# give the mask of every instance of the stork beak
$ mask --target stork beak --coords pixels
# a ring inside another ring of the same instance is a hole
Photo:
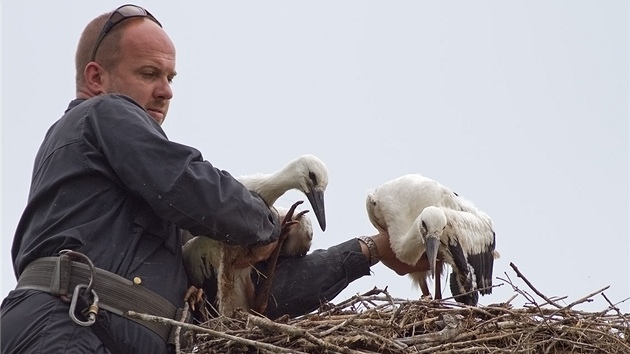
[[[425,241],[425,250],[429,264],[430,269],[432,277],[435,276],[437,257],[439,245],[439,240],[436,236],[428,235]]]
[[[312,207],[314,212],[322,231],[325,231],[326,227],[325,211],[324,200],[324,195],[323,191],[312,190],[311,192],[305,193]]]

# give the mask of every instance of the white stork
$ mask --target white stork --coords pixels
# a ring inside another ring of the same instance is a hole
[[[220,314],[231,315],[238,307],[249,310],[253,304],[254,296],[254,288],[251,278],[251,266],[240,268],[233,266],[248,254],[248,249],[237,246],[230,246],[203,236],[198,236],[187,242],[183,247],[183,256],[186,269],[192,282],[196,286],[203,283],[216,269],[218,282],[217,295],[217,302]],[[271,174],[257,174],[235,178],[246,186],[249,190],[258,193],[267,204],[271,206],[288,190],[297,189],[306,195],[322,230],[326,228],[324,200],[324,192],[328,183],[328,173],[325,164],[318,158],[312,155],[303,155],[290,162],[283,169]],[[312,227],[309,219],[301,213],[296,218],[298,225],[292,228],[287,240],[288,245],[282,245],[282,253],[300,255],[309,251],[312,234]],[[286,209],[280,209],[281,213],[286,213]]]
[[[368,194],[366,202],[369,217],[374,226],[389,233],[391,246],[398,259],[411,265],[416,264],[425,251],[429,261],[431,274],[435,275],[438,252],[445,262],[451,265],[453,271],[450,278],[451,292],[457,301],[470,305],[476,305],[478,299],[477,290],[483,295],[491,293],[493,263],[498,254],[495,250],[495,235],[490,217],[478,209],[471,203],[437,182],[419,174],[408,174],[387,182]],[[427,271],[409,274],[421,287],[425,296]],[[439,279],[436,277],[436,298],[440,298]]]

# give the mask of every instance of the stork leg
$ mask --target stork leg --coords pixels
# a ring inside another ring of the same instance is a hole
[[[221,314],[227,316],[232,316],[235,310],[240,307],[245,310],[249,310],[254,294],[254,287],[250,276],[251,268],[247,267],[239,269],[234,266],[235,260],[242,259],[247,251],[243,248],[235,246],[222,245],[221,262],[217,271],[218,284],[217,295],[217,303]]]
[[[255,296],[254,305],[252,308],[256,313],[263,314],[266,310],[268,301],[273,277],[275,274],[275,270],[282,245],[284,242],[292,225],[299,222],[293,219],[293,215],[297,207],[304,202],[302,201],[296,201],[290,208],[282,222],[281,231],[276,248],[274,250],[269,259],[268,269],[259,294]],[[302,213],[298,214],[300,218],[303,213]]]
[[[417,271],[419,272],[414,272],[407,274],[412,280],[414,285],[417,285],[420,289],[422,293],[421,299],[431,299],[431,294],[428,287],[427,280],[430,272],[424,271]]]
[[[443,265],[443,261],[439,260],[436,263],[435,278],[434,283],[435,281],[435,297],[433,297],[437,300],[441,300],[442,298],[441,285],[441,276]]]
[[[430,298],[431,296],[431,294],[428,288],[428,286],[426,280],[427,279],[424,279],[418,283],[421,289],[423,296],[423,297],[427,297]]]

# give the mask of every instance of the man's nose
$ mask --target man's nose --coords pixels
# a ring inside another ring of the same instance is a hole
[[[161,79],[155,91],[155,96],[157,96],[157,98],[169,100],[173,97],[173,94],[169,80],[166,78],[162,78],[164,79]]]

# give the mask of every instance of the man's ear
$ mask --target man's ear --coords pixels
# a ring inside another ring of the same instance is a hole
[[[108,78],[107,74],[102,66],[95,62],[91,62],[86,65],[84,70],[84,74],[85,82],[86,87],[90,92],[94,96],[106,93],[107,82]]]

